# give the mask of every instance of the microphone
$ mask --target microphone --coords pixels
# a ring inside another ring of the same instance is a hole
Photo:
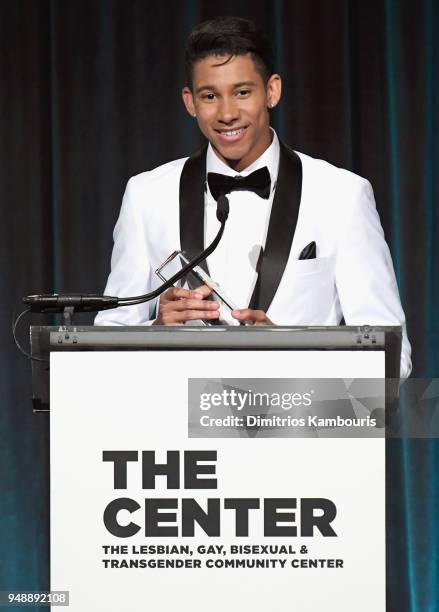
[[[27,295],[21,301],[29,307],[31,312],[44,313],[61,313],[67,308],[72,308],[77,312],[95,312],[112,308],[139,304],[156,298],[204,260],[216,249],[222,237],[229,212],[229,202],[226,196],[222,194],[218,197],[216,216],[221,225],[219,231],[210,245],[174,275],[159,287],[150,293],[139,296],[119,298],[120,297],[92,294],[55,294]]]
[[[227,198],[224,194],[220,194],[217,201],[217,205],[216,216],[219,222],[221,223],[226,221],[228,217],[229,211],[229,202]]]
[[[22,302],[30,307],[31,312],[46,313],[58,313],[63,312],[65,308],[72,308],[78,312],[92,312],[117,307],[118,301],[118,297],[97,295],[91,294],[39,294],[35,295],[29,295],[23,298]]]

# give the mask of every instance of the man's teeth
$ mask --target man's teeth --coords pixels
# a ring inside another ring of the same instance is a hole
[[[222,132],[223,135],[228,136],[235,136],[243,132],[244,130],[244,128],[240,128],[242,129],[235,130],[231,130],[226,132]]]

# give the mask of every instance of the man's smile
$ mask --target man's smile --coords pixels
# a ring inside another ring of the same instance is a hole
[[[244,136],[248,127],[247,125],[242,127],[225,129],[227,128],[217,129],[215,131],[219,136],[222,141],[227,143],[236,142],[242,139]]]

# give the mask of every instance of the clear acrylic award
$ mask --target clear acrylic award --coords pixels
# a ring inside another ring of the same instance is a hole
[[[218,319],[206,321],[202,320],[202,324],[210,326],[215,325],[230,325],[233,320],[231,316],[231,311],[238,308],[233,302],[225,293],[218,283],[212,280],[208,274],[199,266],[196,267],[185,275],[175,286],[194,290],[203,285],[207,285],[213,292],[205,299],[217,301],[220,305],[220,314]],[[165,282],[180,270],[184,266],[190,262],[184,251],[175,251],[155,270],[155,274],[159,277],[161,281]]]

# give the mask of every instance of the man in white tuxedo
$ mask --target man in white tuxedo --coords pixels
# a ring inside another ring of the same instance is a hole
[[[206,270],[238,307],[230,316],[230,324],[245,321],[257,324],[308,325],[338,325],[343,317],[347,325],[401,325],[403,329],[401,376],[407,377],[411,371],[410,349],[390,253],[383,234],[370,183],[357,175],[290,149],[280,141],[270,126],[269,111],[279,103],[281,95],[281,78],[273,69],[270,46],[265,36],[252,22],[228,16],[198,25],[190,35],[186,52],[187,84],[182,93],[184,104],[210,144],[192,157],[171,162],[132,178],[128,183],[115,231],[110,274],[105,293],[121,297],[145,294],[161,284],[154,271],[173,251],[183,249],[191,256],[198,254],[212,240],[219,228],[216,216],[216,200],[221,193],[227,194],[230,204],[229,217],[221,243],[207,261]],[[140,304],[101,312],[96,318],[96,325],[177,325],[196,320],[215,320],[224,317],[217,302],[205,299],[210,292],[205,286],[195,291],[182,288],[168,289],[157,302]]]

